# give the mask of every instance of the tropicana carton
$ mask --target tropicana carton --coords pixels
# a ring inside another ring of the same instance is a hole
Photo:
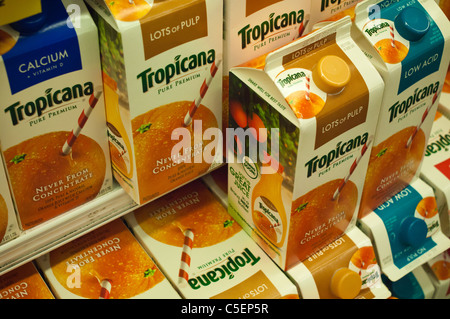
[[[433,285],[435,289],[433,297],[435,299],[450,299],[450,249],[442,253],[431,259],[423,265],[424,271],[428,274]]]
[[[181,299],[165,276],[139,243],[121,219],[117,219],[80,237],[36,259],[37,264],[43,273],[56,298],[61,299],[129,299],[133,298],[144,299]]]
[[[354,34],[356,41],[379,72],[385,82],[385,89],[372,151],[362,198],[359,216],[363,217],[419,177],[420,170],[432,124],[438,105],[439,96],[442,89],[450,58],[450,23],[434,0],[386,1],[367,0],[357,5],[356,12]]]
[[[250,61],[257,63],[257,58],[262,56],[289,43],[305,34],[308,26],[310,15],[310,0],[224,0],[224,59],[223,82],[223,105],[224,123],[223,128],[228,127],[228,115],[229,103],[228,96],[229,72],[231,68]]]
[[[108,144],[100,63],[97,28],[83,2],[42,0],[42,13],[1,27],[3,35],[0,46],[8,48],[0,57],[0,91],[2,110],[0,114],[0,137],[4,159],[13,196],[22,229],[29,229],[102,195],[112,189],[112,177]]]
[[[445,77],[445,81],[443,87],[439,100],[438,110],[448,118],[450,119],[450,65],[449,67]]]
[[[9,271],[0,277],[0,300],[13,299],[55,299],[50,289],[45,282],[32,261]]]
[[[263,248],[284,269],[288,269],[329,243],[354,226],[369,156],[363,156],[371,147],[371,138],[374,133],[384,85],[380,77],[350,36],[351,20],[347,16],[267,55],[264,68],[238,67],[232,69],[230,75],[230,127],[235,130],[227,136],[228,152],[228,206],[230,214],[253,236],[262,238]]]
[[[349,16],[353,20],[354,16],[354,12],[355,6],[363,0],[344,0],[346,1],[338,0],[312,0],[311,3],[311,17],[309,23],[307,32],[310,32],[311,30],[315,30],[327,24],[331,21],[335,21],[340,19],[345,16]]]
[[[161,0],[135,1],[122,0],[114,1],[88,0],[93,16],[99,29],[109,139],[114,177],[138,204],[146,203],[191,180],[206,173],[223,162],[221,137],[216,137],[220,132],[222,121],[222,36],[223,2],[214,0]]]
[[[438,110],[433,124],[420,173],[420,178],[433,188],[435,195],[440,218],[442,231],[450,238],[450,120],[444,116]]]
[[[382,281],[381,269],[378,265],[373,246],[369,238],[362,233],[356,226],[345,234],[315,253],[298,265],[290,269],[287,273],[298,287],[302,298],[305,299],[387,299],[391,294]]]
[[[374,245],[376,255],[383,273],[392,281],[396,281],[417,267],[446,250],[450,248],[450,240],[442,231],[435,196],[432,188],[420,179],[417,179],[369,214],[358,220],[358,227],[369,237]]]
[[[410,300],[425,299],[434,299],[435,292],[435,288],[429,275],[425,270],[424,265],[417,267],[408,273],[398,280],[393,282],[388,279],[387,277],[383,276],[383,280],[386,285],[390,290],[392,294],[392,299],[406,299]]]
[[[298,299],[298,294],[295,286],[288,278],[228,213],[224,206],[200,180],[196,180],[140,208],[124,217],[130,228],[146,249],[158,262],[160,267],[185,299]]]

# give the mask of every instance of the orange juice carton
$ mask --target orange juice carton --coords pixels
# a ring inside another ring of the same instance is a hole
[[[385,89],[372,149],[358,217],[363,217],[406,187],[409,183],[418,178],[432,124],[437,108],[440,93],[443,87],[445,75],[450,59],[450,23],[434,0],[390,1],[365,0],[357,5],[353,33],[355,39],[368,58],[380,73],[385,83]]]
[[[230,69],[247,62],[257,63],[264,55],[289,43],[305,34],[308,27],[310,16],[310,0],[247,0],[243,1],[229,0],[224,0],[224,61],[223,84],[223,105],[224,119],[228,119],[229,103],[228,96],[229,74]],[[224,132],[227,125],[227,120],[224,120]]]
[[[354,10],[357,4],[363,0],[347,0],[349,1],[341,0],[322,0],[316,1],[312,0],[311,3],[311,16],[308,32],[315,30],[322,27],[327,24],[333,21],[339,20],[345,16],[349,16],[353,20],[354,18],[355,10]]]
[[[19,236],[21,232],[18,223],[16,213],[9,186],[5,168],[1,155],[0,156],[0,244],[5,243]]]
[[[359,220],[359,225],[362,231],[370,237],[374,245],[378,261],[383,272],[391,281],[396,281],[410,271],[446,250],[450,247],[450,239],[442,232],[435,196],[431,187],[421,180],[417,179],[372,212]]]
[[[396,299],[412,299],[416,300],[421,299],[433,299],[435,292],[435,288],[430,278],[425,270],[423,266],[418,266],[410,272],[405,275],[397,281],[390,281],[387,277],[383,275],[383,281],[391,292],[393,297]]]
[[[158,262],[161,268],[183,297],[189,299],[265,299],[298,298],[298,293],[295,286],[288,278],[228,213],[226,209],[210,190],[200,180],[196,180],[124,216],[127,223],[141,243]]]
[[[423,266],[424,269],[428,274],[435,288],[435,292],[433,296],[434,299],[450,299],[450,250],[448,250],[431,259]]]
[[[438,3],[440,7],[447,17],[449,20],[450,18],[450,1],[448,0],[436,0],[436,3]]]
[[[97,29],[84,3],[80,2],[43,0],[41,13],[5,26],[1,26],[0,46],[5,49],[0,57],[0,77],[2,84],[0,90],[2,109],[0,113],[0,139],[11,190],[16,207],[20,226],[25,231],[96,198],[111,190],[113,179],[111,171],[102,85]]]
[[[450,118],[450,65],[449,68],[446,74],[445,80],[441,94],[439,100],[438,110],[448,118]]]
[[[267,55],[264,68],[238,67],[232,69],[230,75],[230,135],[227,131],[228,165],[228,206],[230,214],[241,224],[248,233],[260,238],[264,249],[282,269],[287,270],[333,241],[355,225],[368,159],[365,155],[371,148],[371,141],[374,133],[384,85],[380,77],[350,36],[351,20],[347,16]]]
[[[121,0],[115,1],[87,0],[99,30],[108,130],[113,171],[116,180],[138,204],[146,203],[206,173],[222,163],[222,89],[223,31],[222,22],[223,2],[212,0],[157,0],[135,1]]]
[[[420,174],[420,178],[433,188],[435,195],[441,223],[441,229],[446,235],[450,237],[450,146],[450,120],[444,116],[438,111],[435,118],[425,152],[425,154]]]
[[[175,299],[181,299],[167,279],[151,258],[145,251],[121,219],[116,219],[36,259],[37,265],[42,271],[56,298],[61,299]]]
[[[215,194],[225,207],[229,206],[228,205],[228,169],[226,165],[220,168],[213,171],[201,178],[203,181],[214,194]]]
[[[354,227],[345,234],[315,253],[298,265],[290,269],[287,273],[299,288],[300,294],[303,299],[386,299],[390,297],[391,293],[383,283],[381,276],[381,270],[377,263],[373,246],[369,238],[356,227]]]
[[[0,277],[0,300],[7,299],[54,299],[54,296],[35,266],[33,262],[29,262],[10,271],[9,271]]]
[[[0,25],[9,24],[29,17],[39,13],[42,11],[41,6],[41,0],[18,0],[16,1],[12,1],[4,2],[0,8]]]

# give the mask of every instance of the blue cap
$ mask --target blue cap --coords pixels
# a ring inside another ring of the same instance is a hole
[[[416,278],[412,272],[411,272],[406,275],[397,281],[392,282],[391,289],[392,295],[400,299],[424,299],[425,296],[421,287]]]
[[[47,13],[49,9],[51,9],[52,4],[51,0],[41,0],[41,12],[32,16],[26,18],[10,24],[11,27],[22,34],[29,34],[34,33],[38,31],[45,25],[47,18]]]
[[[395,19],[395,27],[398,33],[404,38],[409,41],[419,41],[425,34],[429,30],[430,22],[425,12],[415,7],[406,7]]]
[[[11,23],[11,27],[15,29],[17,31],[24,34],[28,34],[33,33],[37,31],[42,28],[46,21],[46,14],[43,12],[36,14],[27,18],[23,19],[13,23]]]
[[[428,229],[426,222],[422,219],[414,217],[407,217],[401,222],[399,232],[399,238],[402,243],[409,246],[416,248],[420,247],[425,241],[427,237]]]

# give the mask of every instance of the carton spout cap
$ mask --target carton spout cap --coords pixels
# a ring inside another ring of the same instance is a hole
[[[430,25],[429,19],[423,10],[413,7],[407,7],[396,17],[394,22],[397,32],[404,38],[409,41],[418,41],[426,34],[429,29]]]
[[[10,24],[11,27],[22,34],[31,34],[36,32],[40,30],[45,24],[47,20],[47,12],[51,7],[51,6],[55,4],[50,1],[52,0],[41,0],[41,12],[32,16],[26,18]]]
[[[362,283],[361,278],[359,274],[347,268],[341,268],[336,270],[331,280],[331,292],[337,297],[344,299],[354,299],[359,293],[361,289]]]
[[[399,238],[402,243],[409,246],[416,248],[420,247],[424,242],[426,240],[428,229],[426,222],[422,219],[410,216],[406,218],[401,222],[399,232]]]
[[[335,94],[340,92],[347,85],[350,80],[351,74],[350,69],[347,63],[341,58],[337,56],[333,55],[328,55],[321,58],[313,70],[313,79],[318,88],[327,93],[331,94]]]

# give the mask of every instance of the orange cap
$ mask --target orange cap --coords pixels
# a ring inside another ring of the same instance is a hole
[[[313,70],[313,78],[316,85],[323,91],[331,94],[340,92],[345,86],[349,81],[351,76],[349,67],[345,61],[341,58],[337,56],[332,55],[328,55],[321,58]]]
[[[362,282],[360,276],[355,272],[347,268],[341,268],[336,271],[333,276],[331,282],[331,290],[334,295],[342,299],[352,299],[357,296],[361,289]]]

